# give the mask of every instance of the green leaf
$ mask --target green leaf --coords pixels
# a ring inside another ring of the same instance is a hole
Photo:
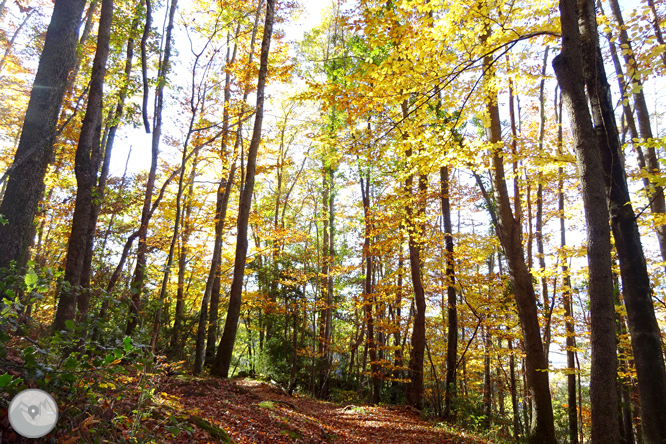
[[[30,269],[24,278],[25,285],[27,286],[29,291],[33,288],[34,288],[38,281],[38,277],[34,270]]]
[[[123,341],[124,345],[124,349],[127,353],[128,352],[132,351],[134,347],[132,346],[130,337],[125,337]]]
[[[75,323],[71,320],[66,320],[65,323],[66,328],[70,330],[74,330],[75,326]]]
[[[64,368],[70,370],[76,368],[78,364],[78,360],[75,357],[71,356],[70,356],[64,364]]]
[[[6,373],[0,376],[0,388],[3,388],[7,386],[11,381],[13,377],[13,376],[7,373]]]

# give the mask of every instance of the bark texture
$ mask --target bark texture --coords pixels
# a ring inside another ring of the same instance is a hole
[[[583,64],[583,50],[578,26],[579,16],[576,0],[560,0],[560,7],[563,41],[561,53],[552,61],[562,93],[562,97],[570,118],[583,197],[588,238],[589,288],[592,350],[590,394],[592,424],[591,429],[592,443],[617,443],[619,439],[615,383],[617,362],[615,340],[615,313],[613,303],[613,289],[611,269],[611,250],[606,197],[602,183],[604,178],[584,89]]]
[[[82,281],[85,265],[84,260],[87,254],[88,236],[95,203],[93,197],[93,189],[97,182],[97,175],[99,166],[104,87],[104,81],[109,50],[110,34],[114,8],[113,0],[103,0],[98,33],[96,53],[93,62],[86,113],[82,125],[75,157],[75,171],[77,186],[74,212],[69,240],[65,271],[65,281],[70,284],[62,287],[53,327],[58,330],[65,329],[65,320],[74,320],[77,304],[81,319],[88,314],[90,293],[86,290],[90,283]],[[85,278],[90,278],[87,272]]]
[[[583,53],[588,55],[583,61],[583,70],[591,106],[597,145],[600,153],[606,188],[611,226],[620,265],[622,290],[627,310],[627,317],[636,367],[641,408],[644,439],[649,444],[664,444],[666,440],[666,376],[660,331],[656,318],[652,298],[652,291],[635,215],[631,204],[611,95],[599,46],[594,4],[593,0],[585,0],[580,6],[580,27]]]
[[[25,117],[20,139],[0,209],[0,213],[7,219],[8,223],[0,226],[0,268],[7,268],[13,260],[19,269],[23,268],[28,260],[28,250],[33,232],[33,222],[44,188],[44,179],[48,165],[53,155],[53,145],[56,135],[56,128],[69,73],[72,69],[76,59],[76,50],[80,21],[86,0],[56,0],[45,38],[44,44]]]

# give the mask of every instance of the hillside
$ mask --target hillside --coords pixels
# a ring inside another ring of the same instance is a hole
[[[248,444],[293,443],[401,443],[479,444],[491,442],[460,432],[453,434],[421,418],[418,411],[406,406],[388,406],[346,405],[320,401],[296,394],[291,397],[276,385],[249,379],[224,380],[212,378],[195,378],[188,376],[161,376],[147,382],[145,378],[133,377],[129,384],[120,386],[109,385],[96,406],[89,405],[76,413],[69,404],[60,405],[62,416],[54,432],[40,441],[67,444],[95,442],[171,443],[225,443]],[[22,442],[7,426],[7,416],[3,415],[0,430],[5,442]],[[143,383],[153,387],[147,391],[138,385]],[[120,399],[115,403],[107,400]]]

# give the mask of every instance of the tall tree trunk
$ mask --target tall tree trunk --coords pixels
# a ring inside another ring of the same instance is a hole
[[[153,122],[151,146],[151,165],[147,181],[138,239],[137,256],[134,275],[131,286],[132,297],[130,303],[126,335],[132,335],[139,322],[139,308],[145,282],[148,247],[147,242],[148,225],[150,220],[150,210],[155,181],[162,128],[162,114],[164,99],[165,80],[170,70],[171,39],[178,0],[171,0],[164,52],[164,57],[158,71],[158,78],[163,79],[158,84],[155,95],[155,109]]]
[[[215,352],[219,323],[220,276],[221,252],[227,208],[234,181],[237,154],[242,143],[242,122],[239,121],[232,156],[227,158],[230,163],[228,176],[220,181],[217,193],[214,250],[199,315],[195,353],[194,374],[201,374],[204,365],[213,366],[215,359]],[[228,105],[231,99],[231,87],[232,83],[231,70],[227,69],[225,77],[225,84],[222,138],[221,143],[222,152],[226,154],[229,130],[229,114]],[[254,56],[254,49],[261,11],[262,0],[260,0],[255,15],[250,44],[251,49],[248,60],[248,65],[252,64]],[[241,104],[246,105],[249,90],[249,71],[245,78],[245,88]],[[229,60],[229,51],[227,55],[227,65],[230,69],[236,57],[237,46],[235,44],[233,54]],[[260,334],[260,351],[263,345],[263,330]],[[235,34],[239,35],[240,27]]]
[[[78,41],[78,46],[81,48],[85,47],[87,43],[93,28],[95,16],[101,0],[90,0],[88,8],[85,15],[83,30],[82,30],[81,35]],[[76,60],[73,68],[69,74],[66,88],[68,99],[70,99],[74,92],[74,85],[77,78],[81,65],[83,52],[77,52]]]
[[[65,280],[68,284],[62,288],[53,326],[57,330],[65,330],[65,321],[74,319],[77,305],[82,319],[88,314],[90,292],[80,287],[88,285],[81,281],[87,247],[87,238],[93,210],[93,188],[96,184],[98,164],[95,162],[99,155],[103,107],[104,81],[109,50],[110,32],[114,8],[113,0],[103,0],[96,50],[91,76],[87,109],[82,125],[75,157],[75,171],[77,183],[77,190],[65,270]]]
[[[155,311],[152,336],[151,341],[151,348],[154,354],[156,349],[162,322],[164,300],[166,299],[167,289],[171,273],[171,269],[176,245],[181,234],[181,225],[186,217],[188,225],[191,214],[194,188],[194,180],[196,176],[196,170],[198,159],[196,155],[192,163],[189,180],[188,190],[185,203],[185,208],[182,210],[182,203],[185,186],[184,181],[188,158],[187,152],[190,138],[192,134],[193,127],[196,116],[197,105],[195,109],[194,104],[191,109],[192,113],[189,127],[183,147],[177,194],[176,195],[176,211],[172,236],[166,261],[165,262],[160,291],[157,301],[159,305]],[[185,267],[185,258],[187,257],[189,236],[190,232],[183,230],[179,257],[179,278],[184,277]],[[182,294],[182,285],[177,289],[177,297]],[[194,152],[198,149],[194,147]]]
[[[441,199],[444,226],[446,249],[446,270],[447,302],[448,325],[447,334],[446,376],[445,399],[444,417],[452,419],[456,416],[453,407],[454,401],[456,397],[457,373],[458,331],[457,298],[455,287],[455,266],[453,232],[451,220],[450,199],[450,186],[448,166],[441,166],[440,171]]]
[[[365,314],[367,329],[367,344],[370,357],[371,377],[371,401],[372,405],[378,404],[380,400],[380,374],[381,370],[377,356],[377,342],[374,329],[375,321],[373,312],[375,306],[373,292],[373,285],[372,278],[374,271],[373,256],[371,250],[371,236],[372,228],[370,210],[370,179],[368,174],[364,181],[361,171],[359,170],[365,223],[365,227],[363,251],[363,255],[365,262],[365,274],[363,294],[363,303]]]
[[[609,0],[612,12],[619,29],[619,43],[625,50],[621,51],[625,58],[626,78],[630,80],[627,85],[629,91],[633,91],[634,106],[638,124],[638,131],[643,143],[647,143],[644,155],[646,171],[649,175],[657,175],[661,172],[654,146],[648,145],[653,137],[648,109],[643,90],[643,85],[637,70],[636,60],[632,48],[632,43],[628,36],[620,7],[617,0]],[[647,181],[646,190],[650,204],[651,212],[656,215],[666,213],[666,202],[663,187],[659,185],[652,185],[648,177],[643,180]],[[666,262],[666,225],[656,225],[656,231],[662,260]],[[642,150],[641,144],[635,144],[637,150]]]
[[[490,125],[487,129],[489,142],[495,146],[492,150],[493,181],[497,204],[498,224],[498,235],[508,263],[524,339],[526,356],[526,373],[527,383],[533,403],[533,419],[528,441],[536,444],[551,444],[556,443],[553,412],[549,386],[548,365],[545,357],[538,318],[535,294],[531,275],[526,265],[524,256],[520,223],[514,217],[505,180],[504,167],[501,148],[502,138],[496,91],[488,90],[486,107],[490,118]],[[487,55],[482,62],[488,85],[494,80],[493,58]],[[488,26],[486,33],[491,32]]]
[[[68,75],[75,63],[80,19],[87,0],[56,0],[46,35],[23,126],[21,135],[0,209],[0,213],[6,218],[8,223],[0,226],[0,268],[9,268],[11,261],[16,261],[18,269],[22,269],[28,261],[28,251],[33,231],[33,222],[44,188],[44,177],[53,153],[53,145],[56,135],[58,118],[66,86]]]
[[[411,342],[410,360],[408,366],[410,383],[407,387],[407,402],[417,408],[421,408],[424,388],[423,379],[423,365],[426,345],[425,312],[426,308],[425,295],[421,273],[421,250],[423,227],[423,221],[425,217],[425,193],[427,189],[427,177],[419,174],[418,191],[414,193],[414,174],[410,173],[404,182],[404,197],[407,201],[405,207],[411,277],[414,293],[414,315]],[[403,119],[409,118],[408,100],[406,99],[401,104]],[[413,154],[410,147],[406,153],[406,161],[409,166],[413,160]],[[404,139],[408,138],[409,134],[403,134]],[[414,210],[416,205],[416,215]]]
[[[543,236],[543,208],[544,204],[543,200],[543,174],[540,169],[537,174],[536,221],[535,229],[536,233],[537,253],[540,270],[542,274],[540,278],[542,303],[545,320],[544,333],[544,352],[546,360],[548,363],[549,350],[551,339],[551,319],[552,313],[550,300],[548,294],[548,281],[545,275],[546,270],[545,255]],[[538,155],[543,157],[543,147],[545,132],[546,117],[545,114],[545,98],[544,93],[545,79],[549,49],[547,45],[544,52],[543,66],[541,73],[542,78],[539,87],[539,126]]]
[[[251,142],[249,146],[245,184],[241,195],[237,225],[237,239],[233,281],[230,291],[229,305],[223,334],[219,345],[217,355],[210,373],[216,376],[227,378],[232,357],[241,305],[245,266],[248,244],[247,239],[248,223],[255,180],[256,163],[257,153],[261,139],[264,105],[264,93],[268,67],[268,59],[272,33],[275,8],[275,0],[267,0],[265,21],[261,49],[259,74],[257,84],[257,100],[255,120]]]
[[[592,424],[591,429],[592,443],[618,443],[617,400],[615,386],[617,362],[615,340],[615,315],[612,296],[613,292],[611,269],[610,233],[608,223],[608,209],[604,190],[600,185],[604,179],[599,151],[597,147],[584,90],[583,63],[583,53],[578,25],[578,6],[575,0],[560,0],[560,8],[563,41],[561,53],[553,60],[553,65],[570,119],[583,195],[588,238],[589,291],[590,304],[592,357],[590,391]]]
[[[86,251],[83,262],[83,268],[81,276],[81,285],[85,288],[90,288],[95,235],[97,223],[105,196],[107,182],[110,169],[110,162],[118,126],[123,115],[124,105],[127,96],[129,83],[131,79],[132,64],[134,52],[134,37],[140,21],[139,14],[137,10],[127,42],[126,56],[124,73],[125,79],[120,89],[117,104],[107,134],[106,140],[102,139],[102,144],[104,148],[102,166],[95,192],[96,196],[93,202],[86,242]],[[121,184],[124,185],[129,157],[129,153]],[[102,255],[105,248],[108,235],[107,229],[102,247]],[[99,160],[95,164],[96,172],[99,168]],[[114,213],[109,224],[111,224],[116,213]],[[97,157],[102,158],[101,154]]]
[[[515,359],[513,349],[513,342],[509,337],[508,342],[510,374],[510,383],[513,423],[513,434],[514,440],[518,440],[521,433],[520,426],[520,416],[517,399],[517,384],[515,372]]]
[[[609,204],[611,227],[620,264],[623,296],[625,300],[638,380],[644,435],[649,444],[663,444],[666,440],[666,373],[661,345],[661,337],[654,310],[650,283],[635,215],[631,204],[609,85],[606,76],[598,40],[594,2],[587,0],[581,5],[582,49],[588,58],[583,59],[584,74],[592,109],[597,145],[600,152]]]
[[[222,237],[224,233],[227,209],[229,200],[234,182],[236,166],[236,149],[234,149],[232,164],[227,179],[219,185],[224,186],[223,190],[218,189],[218,193],[222,191],[221,200],[216,208],[216,239],[220,239],[219,243],[214,277],[211,291],[209,317],[206,345],[205,362],[206,366],[212,366],[215,359],[215,348],[217,344],[217,337],[219,326],[219,307],[221,288],[221,257]]]
[[[578,444],[578,433],[576,383],[575,352],[575,326],[573,314],[571,295],[571,280],[566,257],[562,257],[561,271],[563,276],[562,293],[565,317],[567,368],[567,409],[569,440],[569,444]],[[558,216],[560,220],[560,245],[563,250],[566,245],[566,230],[564,208],[564,169],[560,166],[558,170]],[[558,151],[558,156],[563,156],[562,104],[561,96],[557,106],[556,112],[558,127],[557,143]]]
[[[492,384],[490,367],[491,361],[490,353],[491,345],[491,337],[487,327],[483,327],[484,333],[484,373],[483,396],[483,402],[485,418],[485,426],[489,429],[492,424]]]

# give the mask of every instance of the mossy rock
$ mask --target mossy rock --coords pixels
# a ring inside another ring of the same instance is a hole
[[[263,401],[257,404],[259,405],[257,406],[271,410],[274,410],[274,403],[271,401]]]
[[[289,436],[292,440],[297,440],[302,439],[302,435],[298,432],[297,431],[289,430],[286,429],[279,432],[283,435]]]
[[[190,422],[196,425],[200,428],[207,432],[212,438],[218,440],[223,443],[228,444],[234,444],[233,440],[225,430],[212,424],[206,420],[200,417],[196,416],[190,416]]]

